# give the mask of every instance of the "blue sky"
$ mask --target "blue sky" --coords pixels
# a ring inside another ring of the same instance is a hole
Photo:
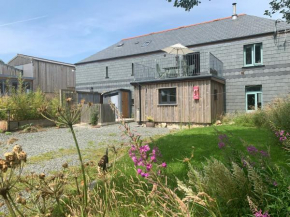
[[[173,7],[173,3],[169,3],[165,0],[50,0],[0,0],[1,9],[0,20],[0,59],[6,62],[14,57],[18,53],[71,63],[75,63],[121,40],[121,39],[153,32],[201,22],[233,15],[232,14],[232,4],[235,0],[202,0],[202,4],[186,13],[183,9]],[[244,13],[263,17],[264,11],[269,8],[269,4],[270,0],[237,0],[237,13]],[[273,19],[279,18],[276,15]]]

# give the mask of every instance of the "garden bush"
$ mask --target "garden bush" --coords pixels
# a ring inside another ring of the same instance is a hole
[[[44,105],[49,105],[49,107],[55,111],[59,105],[59,101],[58,97],[47,98],[43,92],[39,89],[34,92],[25,93],[25,90],[22,78],[20,76],[18,79],[18,88],[16,89],[10,86],[9,88],[9,95],[8,93],[0,98],[0,116],[1,120],[8,120],[8,112],[10,112],[10,120],[20,121],[25,120],[43,119],[43,118],[39,113],[37,109]]]

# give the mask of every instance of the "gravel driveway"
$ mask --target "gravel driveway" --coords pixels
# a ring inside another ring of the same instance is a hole
[[[57,152],[61,149],[71,149],[75,147],[71,133],[68,128],[63,128],[59,129],[55,128],[47,128],[43,131],[34,133],[20,133],[16,132],[11,135],[0,134],[0,141],[5,144],[0,145],[0,152],[4,153],[8,151],[11,151],[14,145],[7,145],[6,141],[13,137],[19,139],[15,144],[21,145],[28,156],[28,163],[30,157],[42,155],[49,152]],[[100,128],[93,128],[86,126],[76,126],[75,129],[77,138],[81,149],[92,148],[100,148],[105,147],[109,144],[117,144],[125,140],[121,137],[122,133],[119,127],[119,123],[114,125],[104,126]],[[25,167],[25,171],[33,171],[37,173],[43,172],[47,173],[52,171],[59,170],[61,166],[64,162],[69,162],[70,165],[78,164],[77,158],[77,154],[71,154],[69,155],[59,156],[53,159],[42,161],[39,163],[29,164]],[[129,124],[132,130],[134,130],[143,137],[149,137],[155,135],[163,135],[169,133],[169,129],[165,128],[151,128],[139,127],[135,122]]]

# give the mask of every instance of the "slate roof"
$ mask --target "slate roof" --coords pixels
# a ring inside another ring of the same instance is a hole
[[[173,44],[180,43],[186,46],[192,46],[200,44],[215,42],[232,39],[269,33],[273,33],[275,28],[275,20],[253,16],[252,15],[240,14],[236,20],[230,19],[233,17],[228,17],[214,20],[202,23],[185,26],[159,32],[152,33],[135,37],[124,39],[117,43],[75,64],[77,64],[121,57],[153,52],[158,51]],[[284,22],[279,24],[279,29],[290,28],[289,24]],[[142,46],[145,42],[151,42],[146,46]],[[122,46],[118,47],[119,44],[123,44]]]
[[[14,58],[9,61],[8,64],[12,62],[12,61],[18,57],[24,57],[22,58],[32,59],[44,62],[52,63],[55,64],[68,66],[73,67],[75,67],[75,65],[73,64],[61,62],[57,61],[51,60],[46,59],[32,56],[21,54],[17,54]]]

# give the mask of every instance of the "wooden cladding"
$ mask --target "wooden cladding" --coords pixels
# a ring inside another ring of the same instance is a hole
[[[11,76],[15,76],[16,77],[22,74],[22,70],[20,70],[6,64],[4,64],[0,63],[0,74]]]
[[[211,123],[221,115],[224,111],[224,83],[209,79],[204,80],[173,81],[166,83],[153,83],[141,84],[141,121],[146,122],[147,115],[153,117],[155,122],[178,123],[200,123],[204,124]],[[176,88],[176,104],[171,105],[169,104],[163,105],[159,104],[159,90],[163,88]],[[135,107],[135,120],[139,122],[139,88],[137,84],[134,91]],[[199,99],[195,100],[193,97],[193,86],[199,86]],[[217,100],[214,100],[214,89],[216,89],[217,95],[216,93]]]
[[[33,73],[35,78],[34,82],[34,86],[35,90],[38,86],[43,92],[48,93],[53,93],[61,89],[75,88],[75,72],[73,67],[72,67],[45,62],[34,60],[33,63]]]

